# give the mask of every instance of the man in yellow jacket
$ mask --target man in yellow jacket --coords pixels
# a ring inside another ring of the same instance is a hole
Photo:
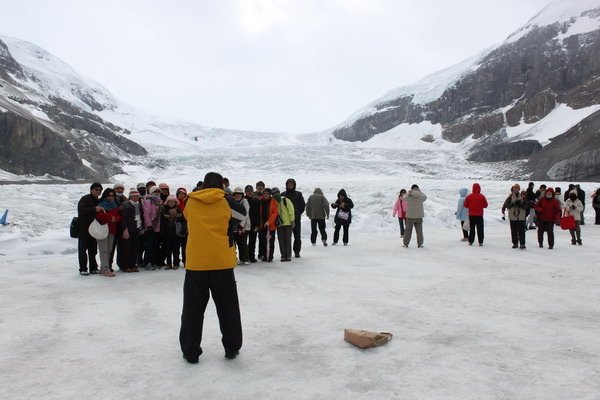
[[[197,363],[202,352],[201,343],[204,313],[211,294],[217,311],[226,358],[232,359],[237,356],[242,345],[242,331],[237,288],[233,269],[236,265],[236,255],[229,227],[237,225],[236,218],[245,215],[245,208],[236,204],[230,196],[226,196],[223,187],[223,178],[219,173],[210,172],[205,176],[202,189],[190,194],[184,212],[188,228],[188,237],[186,249],[186,274],[184,284],[184,300],[181,320],[180,343],[184,358],[191,363]]]

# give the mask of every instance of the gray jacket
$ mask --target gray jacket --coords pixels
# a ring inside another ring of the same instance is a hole
[[[418,189],[411,189],[407,194],[405,198],[408,204],[408,210],[405,218],[413,219],[424,218],[424,211],[423,204],[426,200],[427,196]]]
[[[322,190],[320,188],[316,188],[313,193],[308,199],[306,203],[306,214],[310,220],[317,219],[322,219],[329,218],[330,214],[330,206],[328,201],[323,194]]]

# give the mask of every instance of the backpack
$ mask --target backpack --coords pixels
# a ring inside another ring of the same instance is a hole
[[[70,237],[73,238],[78,238],[79,236],[79,218],[77,217],[73,217],[70,224]]]

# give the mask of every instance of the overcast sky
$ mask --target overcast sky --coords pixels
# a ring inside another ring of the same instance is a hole
[[[392,89],[415,82],[426,75],[461,61],[506,38],[545,6],[550,0],[172,0],[0,0],[0,34],[34,42],[73,66],[77,71],[101,83],[120,99],[149,112],[218,127],[266,131],[309,132],[324,130],[341,122],[358,109]]]

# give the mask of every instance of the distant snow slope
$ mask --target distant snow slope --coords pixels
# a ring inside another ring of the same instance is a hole
[[[600,28],[600,13],[590,13],[585,11],[600,9],[600,2],[597,0],[558,0],[551,3],[530,20],[526,25],[515,32],[508,37],[506,42],[509,43],[515,42],[524,36],[536,27],[542,27],[556,23],[570,22],[571,25],[567,33],[562,33],[558,36],[561,40],[572,35],[589,32]]]

